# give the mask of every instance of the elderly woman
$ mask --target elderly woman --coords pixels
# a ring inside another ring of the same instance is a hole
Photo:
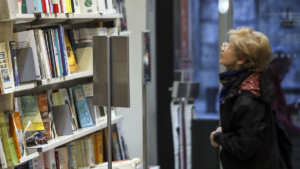
[[[230,43],[224,43],[222,47],[223,52],[220,57],[219,62],[226,67],[227,70],[219,75],[223,87],[220,93],[220,118],[221,124],[216,131],[212,132],[210,138],[212,146],[222,146],[220,157],[224,169],[281,169],[286,167],[279,152],[277,141],[276,131],[271,105],[273,101],[273,94],[272,89],[268,82],[265,71],[272,58],[272,52],[268,38],[263,34],[247,27],[242,27],[235,30],[229,30],[230,39]]]

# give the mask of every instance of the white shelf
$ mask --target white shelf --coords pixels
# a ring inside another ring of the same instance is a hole
[[[132,32],[130,30],[128,31],[119,32],[119,35],[122,36],[127,36],[131,34]]]
[[[24,91],[24,90],[28,90],[32,89],[36,87],[35,84],[32,83],[32,84],[25,85],[16,87],[15,90],[15,92]]]
[[[4,22],[11,21],[15,22],[15,24],[17,24],[31,22],[36,19],[36,16],[33,14],[16,14],[16,16],[14,18],[2,20],[0,22]]]
[[[41,149],[42,152],[46,152],[47,151],[55,148],[77,139],[93,133],[100,130],[105,128],[106,126],[107,128],[107,121],[102,121],[101,123],[93,126],[92,127],[82,128],[76,131],[71,135],[63,136],[61,136],[55,139],[48,141],[48,144],[41,145],[32,147],[28,147],[28,149]],[[121,116],[117,116],[113,118],[112,119],[112,124],[114,124],[122,120],[124,118]]]
[[[93,71],[84,71],[86,72],[82,72],[74,73],[64,77],[65,78],[65,82],[66,81],[82,78],[89,77],[93,76]]]
[[[37,158],[39,155],[39,153],[37,152],[34,153],[20,159],[20,163],[16,165],[14,165],[14,167],[18,166],[30,160]]]
[[[137,166],[136,169],[143,169],[143,165],[141,164]]]

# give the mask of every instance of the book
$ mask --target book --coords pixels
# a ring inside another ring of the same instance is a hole
[[[55,151],[56,167],[56,168],[53,169],[60,169],[60,164],[59,155],[58,151]]]
[[[81,43],[76,45],[77,53],[77,58],[78,68],[79,72],[81,72],[93,70],[93,48],[92,43],[88,42],[86,43]]]
[[[57,77],[61,77],[62,75],[60,71],[59,64],[58,54],[57,47],[55,41],[55,36],[54,29],[49,30],[51,31],[51,38],[50,38],[52,42],[53,51],[54,55],[55,65],[56,70],[55,68],[57,75]]]
[[[100,124],[101,122],[102,121],[103,121],[107,119],[105,107],[101,106],[94,106],[95,116],[95,120],[96,124]]]
[[[5,118],[6,126],[8,137],[8,141],[11,154],[13,163],[15,164],[13,165],[17,165],[19,163],[19,159],[18,159],[14,143],[11,127],[10,122],[11,124],[10,120],[10,116],[9,118],[10,111],[9,111],[5,111],[4,114]],[[11,111],[12,113],[14,110]]]
[[[42,6],[42,11],[43,13],[47,13],[47,11],[46,0],[41,0]]]
[[[88,84],[83,84],[82,87],[86,98],[87,97],[93,97],[93,83],[86,83]]]
[[[66,14],[67,12],[67,7],[66,0],[62,0],[60,1],[61,3],[62,9],[62,13]]]
[[[94,143],[95,149],[94,147],[95,152],[94,150],[95,154],[94,156],[95,158],[95,164],[98,164],[103,163],[103,154],[104,156],[103,147],[104,149],[103,144],[104,146],[103,141],[103,132],[102,130],[98,131],[100,132],[94,133]]]
[[[79,0],[72,0],[73,4],[74,4],[73,13],[80,14],[81,13]]]
[[[0,4],[0,10],[1,14],[0,16],[0,20],[10,19],[14,19],[19,12],[18,7],[18,1],[4,0],[2,0]]]
[[[41,117],[39,110],[37,99],[37,96],[23,96],[22,98],[21,96],[22,114],[22,124],[24,131],[26,144],[28,147],[43,144],[47,144],[46,135]]]
[[[46,79],[50,79],[52,78],[51,63],[49,59],[47,48],[44,35],[43,31],[39,29],[38,32],[40,48],[41,54],[40,52],[41,56],[41,60],[45,73],[45,77]]]
[[[46,78],[45,75],[45,71],[44,64],[42,62],[42,57],[41,46],[40,41],[39,37],[40,38],[38,34],[39,29],[35,29],[34,32],[35,42],[37,46],[37,52],[39,67],[41,75],[41,79],[45,79]]]
[[[54,40],[56,47],[58,61],[58,65],[60,74],[60,76],[63,76],[63,70],[62,65],[61,52],[59,44],[58,32],[57,29],[52,30],[54,31]]]
[[[56,169],[56,165],[55,150],[53,149],[50,150],[45,152],[44,155],[45,162],[44,166],[45,164],[45,169]]]
[[[4,112],[0,112],[0,134],[5,156],[6,162],[7,167],[9,167],[13,165],[13,161],[10,149],[9,143],[7,130],[6,125]],[[3,161],[2,162],[3,164]]]
[[[33,0],[34,9],[34,13],[43,13],[43,11],[42,0]]]
[[[71,122],[71,117],[69,111],[69,106],[65,104],[66,105],[52,106],[52,107],[54,123],[55,123],[56,131],[58,136],[70,135],[74,133],[73,132]]]
[[[16,45],[14,41],[10,41],[9,43],[9,47],[11,56],[11,60],[12,66],[13,74],[15,85],[15,87],[20,86],[19,76],[18,71],[17,60]]]
[[[83,162],[84,158],[85,160],[86,158],[81,151],[81,142],[80,140],[82,139],[77,139],[79,140],[74,141],[74,152],[76,149],[77,154],[76,152],[77,159],[76,157],[77,161],[77,168],[79,168],[84,167]]]
[[[61,147],[63,148],[58,148],[54,150],[57,152],[58,152],[59,158],[59,168],[62,169],[68,169],[69,166],[68,161],[68,154],[67,147]]]
[[[68,165],[70,165],[70,169],[76,169],[78,168],[77,165],[78,167],[77,162],[77,158],[78,160],[77,153],[77,146],[76,141],[72,141],[74,142],[68,143],[70,144],[72,159],[72,163]],[[71,162],[70,160],[69,162]]]
[[[67,149],[68,159],[68,168],[70,169],[74,169],[73,164],[73,159],[72,154],[71,143],[67,143],[66,145]]]
[[[9,53],[8,54],[9,47],[8,49],[6,43],[0,43],[0,65],[1,77],[0,75],[1,83],[0,82],[1,89],[1,93],[4,94],[10,93],[14,92],[15,88],[14,83],[13,73],[12,72],[11,62],[9,62],[8,57],[11,57]]]
[[[71,106],[73,114],[73,115],[75,122],[75,123],[78,129],[80,127],[78,122],[76,109],[75,108],[74,98],[73,95],[72,88],[68,88],[70,89],[67,91],[69,91],[70,99]]]
[[[36,158],[32,160],[32,163],[33,169],[44,169],[44,162],[43,153],[39,153],[39,156]]]
[[[119,139],[120,146],[122,158],[122,160],[130,159],[129,154],[129,153],[126,140],[124,134],[122,127],[122,122],[118,122],[116,125],[117,129],[117,131]]]
[[[46,138],[47,140],[51,140],[51,120],[49,116],[48,107],[47,94],[37,95],[39,109],[43,123],[45,132],[46,132]]]
[[[0,136],[0,157],[1,167],[4,168],[8,168],[6,161],[6,159],[4,151],[4,147],[3,147],[1,135]]]
[[[65,38],[66,48],[67,50],[68,60],[70,73],[74,73],[78,72],[78,67],[76,61],[71,45],[68,37],[66,33],[64,34]]]
[[[71,119],[71,123],[73,131],[77,130],[77,126],[75,122],[75,117],[77,115],[73,112],[70,100],[66,89],[59,89],[59,93],[60,92],[62,96],[63,104],[67,105],[69,109],[69,111],[68,111],[70,115]]]
[[[80,5],[80,9],[81,13],[98,13],[97,7],[97,3],[96,0],[79,0],[80,4],[79,7]]]
[[[18,0],[18,14],[22,14],[22,0]]]
[[[26,0],[22,0],[22,14],[27,14],[27,9]]]
[[[60,13],[59,9],[59,5],[58,0],[51,0],[53,9],[53,13]]]
[[[35,12],[34,7],[33,0],[26,0],[27,14],[34,14]]]
[[[106,10],[105,0],[97,0],[97,7],[98,13],[105,14]]]
[[[92,126],[93,124],[88,107],[84,93],[82,86],[77,86],[79,87],[73,87],[72,90],[74,96],[74,100],[77,114],[80,124],[81,127],[85,127]]]
[[[80,149],[79,147],[81,158],[79,160],[81,165],[78,167],[84,167],[88,166],[87,163],[87,156],[86,152],[87,153],[85,145],[85,139],[83,138],[78,140],[79,144]]]
[[[121,153],[121,151],[119,141],[117,130],[116,124],[115,124],[111,126],[112,128],[111,127],[112,137],[112,144],[113,156],[113,160],[116,161],[122,160]]]
[[[13,34],[14,38],[13,38],[16,43],[17,57],[18,66],[20,82],[21,83],[29,82],[37,80],[41,80],[41,75],[40,71],[39,66],[37,51],[36,47],[37,47],[33,30],[29,30],[29,31],[18,32]]]
[[[95,111],[93,101],[93,97],[86,97],[86,100],[89,110],[93,124],[96,124],[95,119]]]
[[[67,9],[67,13],[73,13],[72,7],[72,3],[71,0],[66,0]]]
[[[94,158],[93,145],[93,141],[92,143],[93,137],[91,136],[86,136],[88,137],[84,138],[85,149],[86,153],[86,158],[87,166],[94,166]]]
[[[22,158],[24,155],[25,150],[24,149],[24,141],[22,135],[22,131],[20,117],[18,111],[17,113],[13,113],[9,115],[10,121],[11,121],[10,126],[13,138],[14,145],[15,147],[16,153],[18,160]]]
[[[52,94],[53,96],[53,92],[50,88],[48,91],[47,89],[47,94],[48,108],[50,123],[50,127],[51,127],[50,129],[51,139],[56,138],[57,138],[57,135],[55,125],[53,118],[52,106],[54,106],[53,99],[51,98],[53,98]]]
[[[67,31],[70,42],[72,49],[75,59],[76,63],[78,63],[77,54],[76,44],[79,43],[79,32],[77,30],[73,29],[68,29]],[[78,38],[76,34],[78,33]]]
[[[58,74],[56,64],[55,53],[53,52],[55,52],[52,40],[52,34],[51,29],[46,29],[48,30],[44,30],[44,34],[46,43],[48,49],[49,55],[50,56],[49,59],[51,60],[51,64],[52,76],[54,78],[59,77]]]

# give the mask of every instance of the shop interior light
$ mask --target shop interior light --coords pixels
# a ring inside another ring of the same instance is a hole
[[[228,11],[229,7],[229,0],[219,0],[218,7],[219,12],[222,14],[224,14]]]

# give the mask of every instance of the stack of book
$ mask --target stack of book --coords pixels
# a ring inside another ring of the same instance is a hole
[[[64,30],[64,28],[60,25],[48,27],[44,27],[40,29],[29,30],[21,32],[17,32],[13,34],[13,41],[0,43],[0,89],[1,87],[0,94],[6,94],[14,92],[16,87],[20,86],[23,84],[34,83],[41,80],[46,79],[60,78],[78,72],[93,71],[93,59],[92,36],[105,35],[118,35],[118,29],[115,27],[102,27],[105,26],[111,26],[110,22],[98,24],[94,28],[72,29]]]
[[[32,153],[25,147],[33,147],[39,145],[48,144],[48,141],[55,139],[61,136],[70,135],[80,128],[88,127],[99,124],[106,119],[107,110],[106,107],[93,106],[93,84],[91,83],[66,89],[66,88],[54,90],[51,89],[43,92],[45,94],[17,97],[14,99],[15,103],[15,110],[0,112],[0,157],[3,169],[19,163],[21,159]],[[45,160],[44,162],[46,167],[51,166],[52,160],[56,161],[56,165],[60,164],[60,168],[64,165],[69,166],[64,162],[82,167],[93,166],[105,161],[108,158],[104,158],[103,152],[107,150],[107,129],[102,130],[84,138],[77,140],[55,150],[58,154],[56,159],[54,150],[46,152],[44,156],[50,158],[38,158],[37,161]],[[116,161],[129,159],[128,151],[122,130],[121,124],[114,124],[112,127],[112,141],[113,159]],[[115,112],[112,108],[112,116],[115,116]],[[72,156],[74,163],[70,163]],[[57,160],[59,156],[60,163]]]

